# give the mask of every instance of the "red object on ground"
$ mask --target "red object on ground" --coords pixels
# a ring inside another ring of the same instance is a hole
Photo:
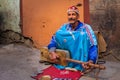
[[[48,67],[48,68],[43,70],[43,73],[36,75],[38,76],[32,77],[37,80],[41,78],[39,77],[46,75],[50,75],[52,79],[58,78],[62,78],[62,80],[66,79],[75,80],[79,80],[79,79],[81,76],[81,72],[80,71],[76,71],[62,70],[55,68],[57,67],[52,66]]]

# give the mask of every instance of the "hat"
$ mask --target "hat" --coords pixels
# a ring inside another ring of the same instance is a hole
[[[73,11],[79,14],[79,11],[77,7],[75,6],[70,6],[67,11],[68,12]]]

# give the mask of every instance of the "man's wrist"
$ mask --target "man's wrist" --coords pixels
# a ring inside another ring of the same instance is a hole
[[[94,63],[93,60],[89,60],[88,62],[90,63]]]
[[[49,51],[50,53],[55,52],[56,48],[57,47],[53,47],[49,49]]]
[[[54,50],[53,52],[50,52],[50,54],[55,54]]]

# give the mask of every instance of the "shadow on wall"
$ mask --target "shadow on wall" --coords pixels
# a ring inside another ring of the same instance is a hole
[[[0,12],[0,44],[8,44],[13,43],[20,44],[24,44],[29,47],[33,47],[33,40],[30,38],[23,36],[21,33],[13,31],[14,30],[9,30],[5,27],[10,27],[8,26],[4,26],[7,24],[6,20],[5,22],[6,16],[7,18],[9,13],[7,12],[2,12],[4,11]]]
[[[0,44],[6,44],[15,43],[20,44],[24,44],[29,47],[33,47],[33,40],[29,38],[24,36],[21,34],[17,32],[15,32],[11,30],[4,30],[6,31],[1,31],[0,34]]]
[[[120,30],[119,25],[118,24],[120,24],[120,23],[116,23],[118,22],[117,21],[119,17],[118,15],[119,15],[116,8],[111,6],[109,6],[107,7],[102,11],[98,10],[96,10],[94,14],[92,12],[91,15],[91,19],[92,25],[93,27],[101,32],[102,32],[103,35],[108,45],[108,46],[110,49],[114,47],[115,48],[119,48],[120,47],[120,43],[119,38],[120,40],[120,35],[117,34],[120,34],[120,32],[117,30]]]
[[[120,21],[119,23],[120,19],[120,15],[119,17],[120,11],[120,4],[119,0],[96,0],[98,1],[94,0],[90,3],[91,5],[91,11],[90,15],[91,19],[91,24],[95,30],[96,30],[100,31],[103,35],[108,46],[107,51],[107,53],[114,53],[110,55],[114,56],[117,60],[119,60],[120,62]],[[113,57],[108,58],[112,60]]]
[[[3,29],[4,27],[4,15],[3,14],[5,13],[1,12],[0,13],[0,31],[1,31],[5,30]]]

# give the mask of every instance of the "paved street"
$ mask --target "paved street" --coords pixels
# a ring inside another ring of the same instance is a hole
[[[37,49],[33,48],[29,48],[23,45],[18,45],[11,44],[7,45],[0,45],[0,80],[35,80],[31,78],[30,75],[38,71],[39,70],[46,68],[47,66],[43,65],[45,64],[40,64],[39,61],[39,55],[40,51]],[[104,65],[108,68],[105,70],[100,72],[99,79],[100,80],[119,80],[120,78],[119,73],[120,75],[120,62],[118,62],[106,61],[108,62]],[[94,80],[93,78],[91,79],[89,78],[91,77],[85,76],[80,79],[81,80]]]

